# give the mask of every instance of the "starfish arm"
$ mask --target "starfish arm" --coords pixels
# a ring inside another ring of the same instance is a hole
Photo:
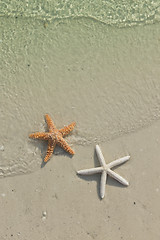
[[[53,142],[50,138],[48,142],[48,147],[46,156],[45,157],[44,162],[47,162],[50,158],[53,152],[56,145],[56,142]]]
[[[105,170],[102,172],[100,186],[100,195],[102,199],[104,198],[105,194],[105,188],[106,184],[107,174]]]
[[[100,173],[104,170],[103,169],[102,167],[96,167],[98,168],[93,168],[81,170],[77,171],[78,174],[83,175],[90,175],[98,173]]]
[[[69,134],[74,128],[76,124],[75,122],[72,122],[70,125],[66,126],[58,131],[62,134],[63,137]]]
[[[76,153],[71,149],[71,148],[67,142],[61,137],[61,139],[60,137],[57,143],[60,147],[61,147],[67,152],[73,155]]]
[[[127,156],[120,158],[108,164],[107,165],[108,168],[112,168],[125,162],[129,160],[130,158],[130,156]]]
[[[56,127],[53,121],[49,115],[47,113],[45,116],[48,127],[50,133],[51,132],[55,129],[56,129]]]
[[[99,146],[100,145],[96,145],[96,150],[97,156],[99,160],[101,166],[105,167],[106,165],[103,155]]]
[[[130,185],[129,184],[125,179],[110,169],[107,170],[108,175],[115,179],[122,184],[126,186]]]
[[[30,138],[37,139],[48,140],[49,138],[49,133],[35,132],[37,133],[33,133],[29,135]]]

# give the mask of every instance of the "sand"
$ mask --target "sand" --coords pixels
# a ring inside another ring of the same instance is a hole
[[[0,122],[1,128],[0,139],[0,209],[1,215],[0,226],[0,235],[2,240],[15,239],[99,239],[133,239],[140,240],[159,239],[160,208],[159,204],[160,196],[159,182],[160,178],[159,162],[160,96],[160,71],[159,24],[139,26],[130,28],[119,28],[111,27],[95,21],[86,19],[65,20],[64,22],[45,23],[37,20],[20,18],[6,18],[3,23],[2,40],[0,95],[1,109]],[[57,127],[61,128],[74,120],[78,124],[72,134],[65,138],[76,152],[73,158],[57,147],[50,161],[42,169],[41,166],[47,147],[46,143],[28,139],[28,133],[47,130],[44,118],[45,113],[50,113]],[[126,155],[131,154],[131,160],[114,170],[130,182],[129,188],[123,187],[112,179],[108,180],[106,187],[106,197],[101,201],[99,197],[99,184],[100,176],[80,177],[76,176],[76,170],[98,166],[98,161],[95,154],[95,144],[99,144],[107,162]]]

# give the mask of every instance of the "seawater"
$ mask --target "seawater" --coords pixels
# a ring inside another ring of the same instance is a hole
[[[125,1],[119,0],[115,1],[115,0],[102,1],[96,0],[81,0],[83,1],[75,0],[60,0],[56,1],[52,0],[44,1],[46,0],[29,0],[25,1],[9,0],[2,0],[0,4],[0,16],[16,17],[20,16],[28,18],[34,18],[38,19],[51,21],[58,20],[62,20],[68,18],[76,18],[83,17],[93,19],[109,25],[114,25],[120,27],[131,26],[135,25],[144,24],[155,23],[160,21],[160,4],[159,0],[152,0],[154,1],[146,0],[131,0],[133,1],[123,0]]]
[[[122,1],[93,1],[66,1],[13,1],[1,0],[0,5],[0,20],[1,24],[0,33],[0,78],[0,124],[1,128],[0,137],[0,177],[10,176],[32,172],[39,169],[46,152],[47,144],[37,141],[31,141],[28,137],[29,133],[36,131],[47,131],[46,125],[43,117],[45,113],[49,113],[59,129],[73,121],[77,121],[77,126],[72,135],[66,139],[69,143],[73,143],[73,149],[78,150],[78,145],[86,146],[104,143],[128,133],[134,132],[151,124],[156,120],[160,119],[160,83],[159,79],[160,73],[160,57],[159,38],[160,34],[159,19],[159,8],[158,1]],[[61,159],[64,152],[60,151],[57,158]],[[52,161],[56,159],[56,154],[53,154]]]

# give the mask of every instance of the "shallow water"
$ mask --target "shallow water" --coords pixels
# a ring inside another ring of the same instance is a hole
[[[10,1],[2,0],[0,7],[0,16],[18,17],[20,16],[30,18],[53,21],[51,20],[62,20],[67,18],[71,18],[84,17],[96,20],[109,25],[122,26],[120,27],[130,26],[149,23],[155,23],[160,21],[160,9],[159,0],[155,0],[151,1],[150,0],[132,1],[122,0],[115,1],[111,0],[107,1],[91,0],[93,1],[87,0],[78,1],[70,0],[59,0],[61,1],[50,0],[46,1],[42,0],[36,0],[20,1],[14,0]]]
[[[72,135],[66,138],[75,150],[79,146],[105,142],[149,125],[160,117],[160,85],[159,76],[160,52],[159,43],[160,29],[158,24],[121,28],[111,27],[86,18],[49,22],[40,21],[30,17],[26,18],[22,17],[14,18],[1,17],[2,33],[1,43],[2,49],[1,58],[1,92],[0,96],[1,106],[1,115],[0,120],[1,128],[0,139],[1,153],[0,176],[8,176],[35,171],[39,168],[44,157],[47,145],[41,142],[29,140],[27,135],[31,132],[47,130],[44,118],[45,112],[50,114],[59,129],[73,121],[77,121],[77,126]],[[64,152],[58,149],[57,151],[60,155]],[[53,159],[57,156],[53,155]]]

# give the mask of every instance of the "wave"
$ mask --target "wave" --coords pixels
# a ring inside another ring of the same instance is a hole
[[[61,21],[65,19],[74,18],[89,18],[100,22],[109,25],[113,25],[118,27],[133,26],[143,24],[152,24],[160,21],[160,7],[159,0],[149,1],[151,0],[131,1],[126,0],[124,1],[119,0],[117,1],[111,0],[107,1],[91,0],[84,0],[80,1],[70,0],[65,0],[55,1],[51,0],[47,1],[43,0],[29,0],[24,2],[15,0],[10,1],[2,0],[0,4],[0,17],[18,17],[33,18],[41,20],[49,21],[53,21],[57,20]]]

